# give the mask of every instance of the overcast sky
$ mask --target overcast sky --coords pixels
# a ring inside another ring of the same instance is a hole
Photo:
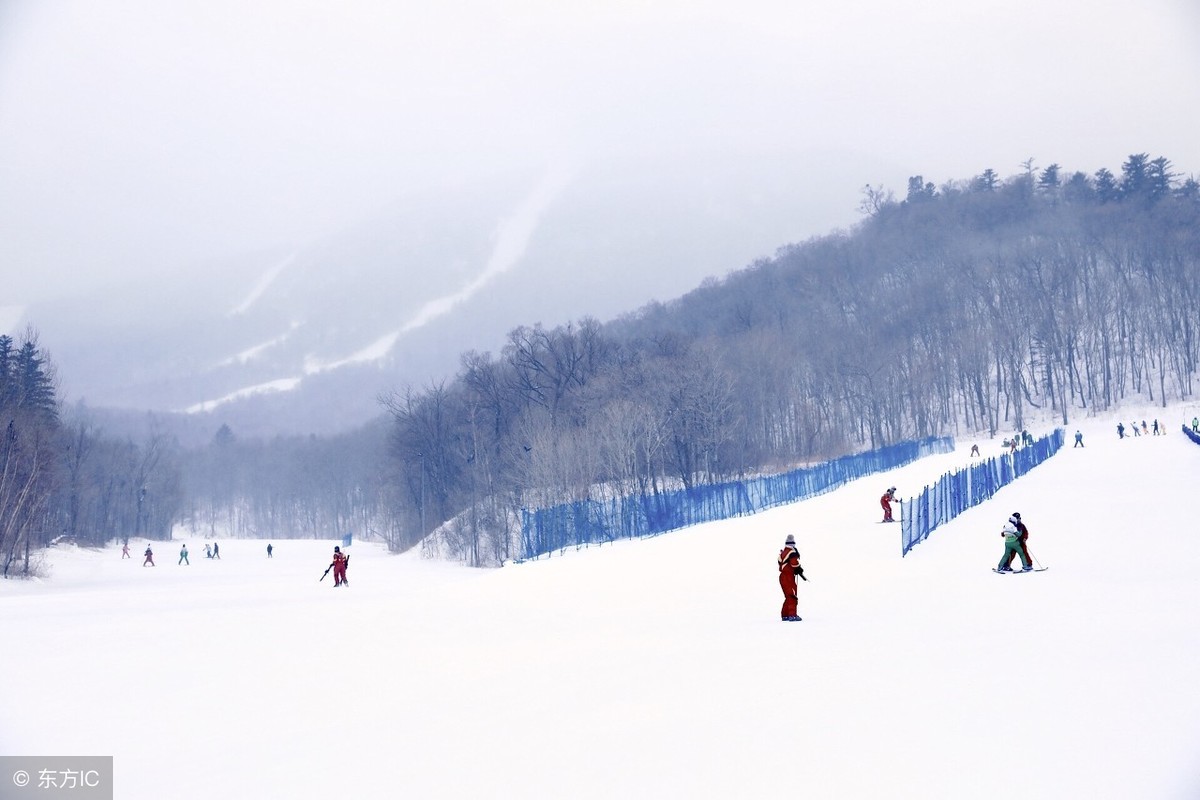
[[[196,0],[0,0],[0,307],[19,305],[85,286],[183,269],[206,259],[268,246],[295,245],[343,228],[407,192],[441,185],[466,192],[480,176],[513,168],[541,169],[629,155],[642,158],[735,152],[771,159],[785,153],[838,153],[856,190],[868,181],[903,195],[908,174],[939,182],[991,169],[1014,175],[1024,160],[1090,171],[1105,166],[1116,171],[1130,152],[1167,156],[1182,174],[1200,173],[1200,13],[1194,0],[1038,0],[898,2],[894,0],[738,0],[546,1]],[[856,210],[839,206],[829,217],[851,225]],[[796,240],[826,231],[797,231]]]

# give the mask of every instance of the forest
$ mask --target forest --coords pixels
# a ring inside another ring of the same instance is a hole
[[[862,221],[852,229],[784,246],[777,253],[666,303],[655,303],[604,324],[588,317],[550,330],[536,323],[515,327],[499,353],[464,352],[458,372],[431,385],[398,387],[381,400],[381,419],[350,434],[242,441],[226,426],[204,448],[183,449],[164,431],[138,443],[106,437],[80,408],[64,414],[32,331],[21,345],[0,337],[0,420],[8,424],[0,459],[0,547],[4,568],[60,536],[90,545],[127,537],[169,538],[176,525],[204,536],[335,538],[349,532],[476,566],[496,566],[509,558],[521,510],[612,494],[643,494],[767,473],[916,438],[967,433],[995,436],[1022,429],[1032,411],[1062,421],[1136,401],[1162,404],[1195,396],[1200,310],[1200,184],[1176,174],[1169,159],[1135,153],[1119,171],[1068,172],[1056,164],[1003,177],[989,169],[972,178],[937,185],[914,175],[902,200],[881,187],[863,187]]]

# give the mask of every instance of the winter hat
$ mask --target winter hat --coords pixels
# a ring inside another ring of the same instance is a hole
[[[1022,515],[1018,512],[1014,512],[1011,517],[1017,519],[1015,520],[1020,520]]]
[[[795,542],[794,535],[788,534],[785,541],[785,544],[794,546]]]

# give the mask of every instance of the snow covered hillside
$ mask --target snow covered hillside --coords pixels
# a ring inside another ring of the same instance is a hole
[[[117,798],[663,798],[1059,798],[1183,800],[1200,796],[1200,694],[1194,683],[1200,648],[1199,540],[1193,510],[1200,449],[1178,431],[1191,408],[1155,411],[1168,434],[1117,440],[1114,419],[1084,424],[1085,448],[1067,447],[992,500],[940,528],[902,560],[898,526],[880,524],[879,495],[892,484],[903,498],[970,459],[968,439],[957,450],[764,514],[484,572],[390,555],[368,543],[354,543],[347,590],[320,580],[335,542],[276,541],[272,560],[261,541],[221,541],[221,561],[205,560],[203,540],[190,540],[191,566],[176,565],[180,542],[155,544],[157,567],[141,567],[144,541],[131,542],[132,560],[119,551],[52,550],[45,581],[1,581],[0,753],[34,755],[113,755]],[[1030,551],[1049,571],[1005,577],[991,573],[1003,550],[999,527],[1016,510],[1030,526]],[[787,533],[796,534],[808,581],[800,584],[800,623],[782,624],[775,558]],[[998,453],[998,442],[979,442],[985,457]]]

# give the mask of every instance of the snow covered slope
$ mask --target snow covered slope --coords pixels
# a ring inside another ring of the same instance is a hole
[[[749,798],[794,795],[811,798],[1194,798],[1200,795],[1200,698],[1194,672],[1200,657],[1200,586],[1193,502],[1200,450],[1178,431],[1191,407],[1161,415],[1169,434],[1118,441],[1110,420],[1083,426],[1086,448],[1067,448],[988,502],[939,529],[902,560],[898,527],[879,524],[878,496],[891,484],[903,498],[969,459],[970,440],[956,450],[800,503],[758,515],[489,571],[473,571],[353,544],[349,590],[320,581],[334,542],[277,541],[270,561],[262,541],[221,541],[222,561],[203,559],[203,540],[190,540],[191,566],[175,565],[180,542],[156,543],[157,568],[141,567],[140,540],[124,562],[116,546],[100,552],[53,551],[48,580],[0,582],[0,625],[7,647],[0,664],[0,753],[114,755],[118,798]],[[1030,549],[1049,572],[1000,577],[990,572],[1003,550],[999,527],[1012,511],[1020,511],[1031,529]],[[780,623],[775,558],[787,533],[796,534],[809,582],[800,585],[800,623]],[[998,451],[996,442],[981,442],[985,457]]]

